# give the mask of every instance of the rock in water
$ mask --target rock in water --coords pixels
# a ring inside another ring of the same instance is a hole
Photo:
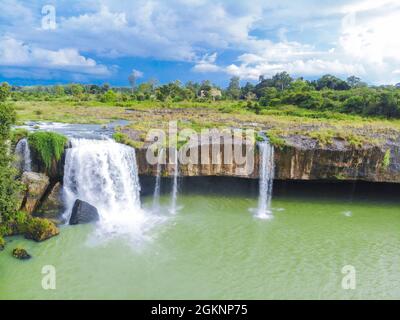
[[[69,223],[71,225],[73,225],[89,223],[97,221],[100,219],[98,212],[98,211],[95,207],[88,203],[80,200],[79,199],[75,201],[72,211]]]
[[[27,224],[25,232],[25,238],[34,240],[35,241],[39,242],[44,241],[50,238],[59,234],[59,229],[57,228],[53,222],[47,219],[37,218],[32,218],[25,224]]]
[[[31,257],[27,252],[25,249],[21,248],[15,248],[12,252],[13,257],[14,257],[21,260],[27,260],[31,258]]]
[[[24,206],[20,209],[30,214],[36,209],[39,203],[46,191],[49,185],[49,178],[45,175],[40,173],[30,172],[24,172],[21,179],[25,185],[27,190],[23,200]]]

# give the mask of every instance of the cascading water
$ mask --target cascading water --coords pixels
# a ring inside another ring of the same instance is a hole
[[[258,148],[260,153],[259,178],[259,200],[257,212],[256,217],[263,219],[268,219],[272,218],[271,204],[272,196],[273,185],[274,175],[274,149],[272,145],[267,140],[258,144]]]
[[[174,156],[175,160],[173,183],[173,185],[171,197],[171,204],[170,211],[173,215],[174,214],[177,212],[177,202],[178,186],[179,166],[178,151],[177,149],[173,149],[176,151],[174,152],[175,158]]]
[[[67,150],[64,174],[64,188],[63,193],[67,210],[65,216],[68,220],[73,205],[76,199],[85,201],[95,206],[98,210],[100,217],[100,232],[109,234],[126,233],[137,238],[142,238],[144,234],[153,224],[154,217],[142,210],[140,200],[140,187],[135,152],[133,148],[117,143],[112,140],[101,140],[71,139],[71,147]]]
[[[159,208],[161,181],[162,161],[164,153],[164,149],[160,149],[158,157],[157,170],[156,182],[154,191],[153,200],[153,211],[157,210]]]
[[[24,172],[28,172],[32,171],[31,164],[31,157],[29,145],[28,140],[25,138],[19,141],[16,146],[15,151],[19,158],[19,168]]]

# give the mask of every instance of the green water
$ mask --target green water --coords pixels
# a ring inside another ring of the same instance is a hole
[[[399,203],[375,198],[361,199],[337,199],[333,196],[319,199],[307,197],[275,196],[272,207],[285,210],[275,210],[273,220],[265,221],[254,219],[248,209],[257,206],[257,197],[244,192],[243,196],[197,193],[180,195],[178,204],[182,207],[176,216],[170,216],[166,222],[152,230],[147,240],[136,245],[121,237],[104,242],[92,241],[96,225],[63,227],[60,236],[39,244],[17,237],[10,239],[5,251],[0,254],[0,299],[7,299],[184,299],[321,299],[400,298],[400,218]],[[41,270],[44,265],[53,265],[56,269],[56,290],[43,290],[41,286],[42,277]],[[341,284],[344,275],[340,272],[344,265],[353,265],[356,270],[356,290],[343,290]],[[11,250],[20,244],[34,257],[28,261],[19,261],[11,257]],[[167,205],[170,198],[166,195],[162,197],[162,204]],[[152,198],[144,198],[145,205],[151,203]]]

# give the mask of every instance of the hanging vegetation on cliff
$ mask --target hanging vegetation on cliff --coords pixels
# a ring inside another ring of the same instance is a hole
[[[64,149],[67,142],[67,138],[60,134],[52,132],[36,132],[28,135],[28,140],[30,145],[37,153],[42,161],[45,165],[46,169],[50,169],[52,164],[53,160],[58,161],[60,160],[63,153],[64,153]]]

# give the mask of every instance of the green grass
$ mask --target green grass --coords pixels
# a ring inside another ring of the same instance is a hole
[[[46,167],[46,169],[50,169],[52,164],[53,160],[57,161],[61,159],[62,154],[64,153],[64,149],[67,142],[67,138],[60,134],[52,132],[39,132],[41,131],[32,133],[28,137],[28,141],[30,145],[39,155]]]
[[[318,140],[321,145],[328,145],[336,138],[346,140],[350,146],[357,147],[367,143],[380,143],[389,138],[396,138],[400,132],[400,120],[391,120],[347,114],[330,111],[323,111],[303,109],[292,105],[269,107],[263,107],[259,115],[247,109],[245,101],[193,102],[189,101],[169,103],[154,101],[132,101],[109,103],[94,100],[84,101],[69,100],[64,98],[50,101],[15,101],[19,123],[29,120],[38,121],[52,121],[70,123],[88,123],[105,124],[118,119],[130,121],[129,128],[144,135],[151,129],[168,129],[168,122],[178,120],[178,126],[179,130],[186,128],[192,129],[199,133],[202,129],[232,127],[245,129],[250,128],[267,132],[271,131],[272,142],[279,146],[283,146],[285,137],[292,135],[302,135]],[[122,137],[116,137],[129,144],[135,143]]]

